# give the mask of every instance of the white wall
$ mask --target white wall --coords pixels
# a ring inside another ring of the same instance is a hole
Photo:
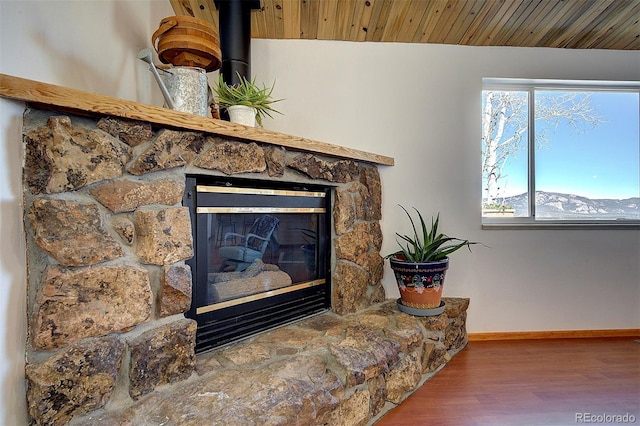
[[[446,295],[471,297],[468,324],[469,332],[529,330],[640,328],[640,233],[636,231],[484,231],[480,230],[479,115],[481,77],[511,77],[617,79],[640,79],[640,52],[577,51],[542,49],[482,48],[424,45],[348,43],[341,42],[253,40],[253,74],[268,84],[276,79],[276,96],[287,98],[277,106],[286,115],[265,122],[266,128],[395,157],[396,166],[382,168],[384,254],[395,249],[394,232],[407,230],[397,205],[415,206],[427,213],[442,212],[445,231],[480,241],[491,247],[454,255],[445,290]],[[0,1],[0,72],[96,93],[160,105],[162,97],[145,65],[135,58],[139,49],[146,47],[161,18],[173,14],[168,0],[105,1]],[[0,327],[0,352],[5,360],[0,365],[0,425],[26,424],[24,361],[26,284],[21,187],[21,116],[25,105],[0,98],[0,285],[0,310],[5,327]],[[384,280],[389,297],[398,297],[389,269]]]
[[[276,79],[275,96],[287,98],[277,107],[285,114],[266,123],[271,129],[395,157],[395,166],[382,168],[383,194],[383,255],[396,250],[395,232],[407,233],[410,225],[397,205],[414,206],[429,216],[441,211],[444,232],[482,242],[491,248],[475,246],[472,253],[461,251],[453,255],[444,290],[445,295],[471,298],[468,321],[468,332],[530,331],[640,328],[640,232],[631,230],[600,231],[538,230],[481,230],[480,128],[481,78],[486,77],[640,80],[640,52],[582,51],[555,49],[471,47],[462,46],[358,43],[319,41],[253,40],[253,76],[268,83]],[[388,297],[397,297],[397,289],[388,264],[384,282]]]

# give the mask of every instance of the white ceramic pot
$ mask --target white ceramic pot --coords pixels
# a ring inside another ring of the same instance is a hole
[[[227,108],[231,122],[241,124],[252,127],[256,127],[256,112],[257,112],[255,108],[243,105],[235,105]]]

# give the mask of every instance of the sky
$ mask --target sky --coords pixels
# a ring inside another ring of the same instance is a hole
[[[578,133],[570,126],[561,126],[554,132],[549,134],[550,143],[536,150],[536,190],[551,192],[559,192],[583,196],[593,199],[622,199],[640,196],[640,132],[638,125],[640,118],[638,93],[611,93],[593,92],[591,99],[591,105],[604,120],[595,127],[584,127],[584,133]],[[527,153],[523,150],[507,164],[503,173],[508,176],[500,187],[506,188],[505,196],[521,194],[527,191]]]

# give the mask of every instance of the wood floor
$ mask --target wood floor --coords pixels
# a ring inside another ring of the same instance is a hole
[[[452,359],[445,367],[402,403],[377,422],[375,426],[422,425],[491,425],[573,425],[583,423],[624,424],[624,418],[611,417],[602,419],[594,416],[617,416],[634,416],[634,424],[640,424],[640,343],[631,338],[587,339],[518,340],[514,341],[473,341]]]

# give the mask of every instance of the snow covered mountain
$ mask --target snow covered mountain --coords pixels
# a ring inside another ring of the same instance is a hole
[[[587,217],[605,219],[640,219],[640,196],[621,200],[615,199],[592,199],[585,197],[571,194],[537,191],[536,196],[536,215],[540,218],[558,218],[563,219],[574,218],[578,219]],[[527,193],[505,198],[502,203],[515,209],[515,216],[527,216]]]

